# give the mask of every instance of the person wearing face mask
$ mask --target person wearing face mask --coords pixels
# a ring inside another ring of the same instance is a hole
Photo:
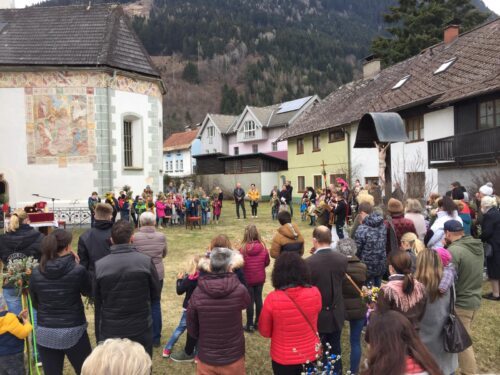
[[[455,285],[456,293],[455,310],[457,315],[470,335],[471,335],[471,324],[481,304],[481,298],[484,255],[483,245],[481,241],[470,236],[465,236],[462,223],[456,220],[449,220],[444,224],[445,240],[448,250],[452,256],[452,261],[458,274],[458,278]],[[477,370],[473,347],[471,346],[463,352],[459,354],[459,366],[461,370],[461,374],[477,374]]]

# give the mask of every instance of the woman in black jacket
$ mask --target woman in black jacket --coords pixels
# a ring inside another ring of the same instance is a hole
[[[40,261],[41,253],[41,243],[44,235],[31,227],[29,221],[27,213],[23,209],[18,209],[12,215],[10,219],[6,234],[0,236],[0,258],[5,268],[9,260],[25,258],[31,256]],[[13,284],[7,284],[3,286],[3,293],[8,306],[9,311],[17,315],[21,312],[22,308],[21,299],[18,292]]]
[[[483,296],[483,298],[496,301],[500,301],[500,212],[497,207],[496,197],[487,196],[482,198],[481,205],[481,211],[483,215],[481,226],[481,239],[484,243],[489,245],[492,248],[485,255],[486,257],[487,273],[491,284],[492,292]]]
[[[91,347],[87,331],[87,324],[81,296],[91,292],[91,284],[89,275],[85,268],[76,262],[74,254],[71,249],[72,235],[65,230],[57,229],[42,240],[42,255],[40,266],[33,271],[30,282],[30,293],[34,306],[38,311],[38,326],[36,330],[37,340],[45,374],[58,375],[63,373],[64,356],[67,356],[76,373],[80,374],[83,363],[86,358],[91,352]]]

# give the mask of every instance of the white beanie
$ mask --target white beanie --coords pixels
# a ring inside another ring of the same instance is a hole
[[[480,187],[479,192],[486,196],[492,196],[493,194],[493,185],[491,182],[487,182],[486,184]]]

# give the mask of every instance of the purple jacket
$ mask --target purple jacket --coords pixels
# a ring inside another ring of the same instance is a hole
[[[270,258],[269,253],[265,246],[260,241],[253,241],[246,244],[245,248],[239,249],[244,259],[244,263],[243,272],[248,286],[254,286],[264,284],[266,277],[265,269],[270,263]]]
[[[163,280],[164,276],[164,270],[163,259],[167,254],[167,247],[166,238],[164,234],[158,231],[157,232],[153,226],[142,226],[134,235],[134,247],[140,252],[151,257],[156,268],[159,280]]]

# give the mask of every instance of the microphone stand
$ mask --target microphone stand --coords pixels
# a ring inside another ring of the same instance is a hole
[[[32,194],[32,195],[37,197],[46,199],[50,199],[52,202],[53,213],[55,214],[55,201],[57,200],[61,200],[58,198],[43,196],[39,194]]]

